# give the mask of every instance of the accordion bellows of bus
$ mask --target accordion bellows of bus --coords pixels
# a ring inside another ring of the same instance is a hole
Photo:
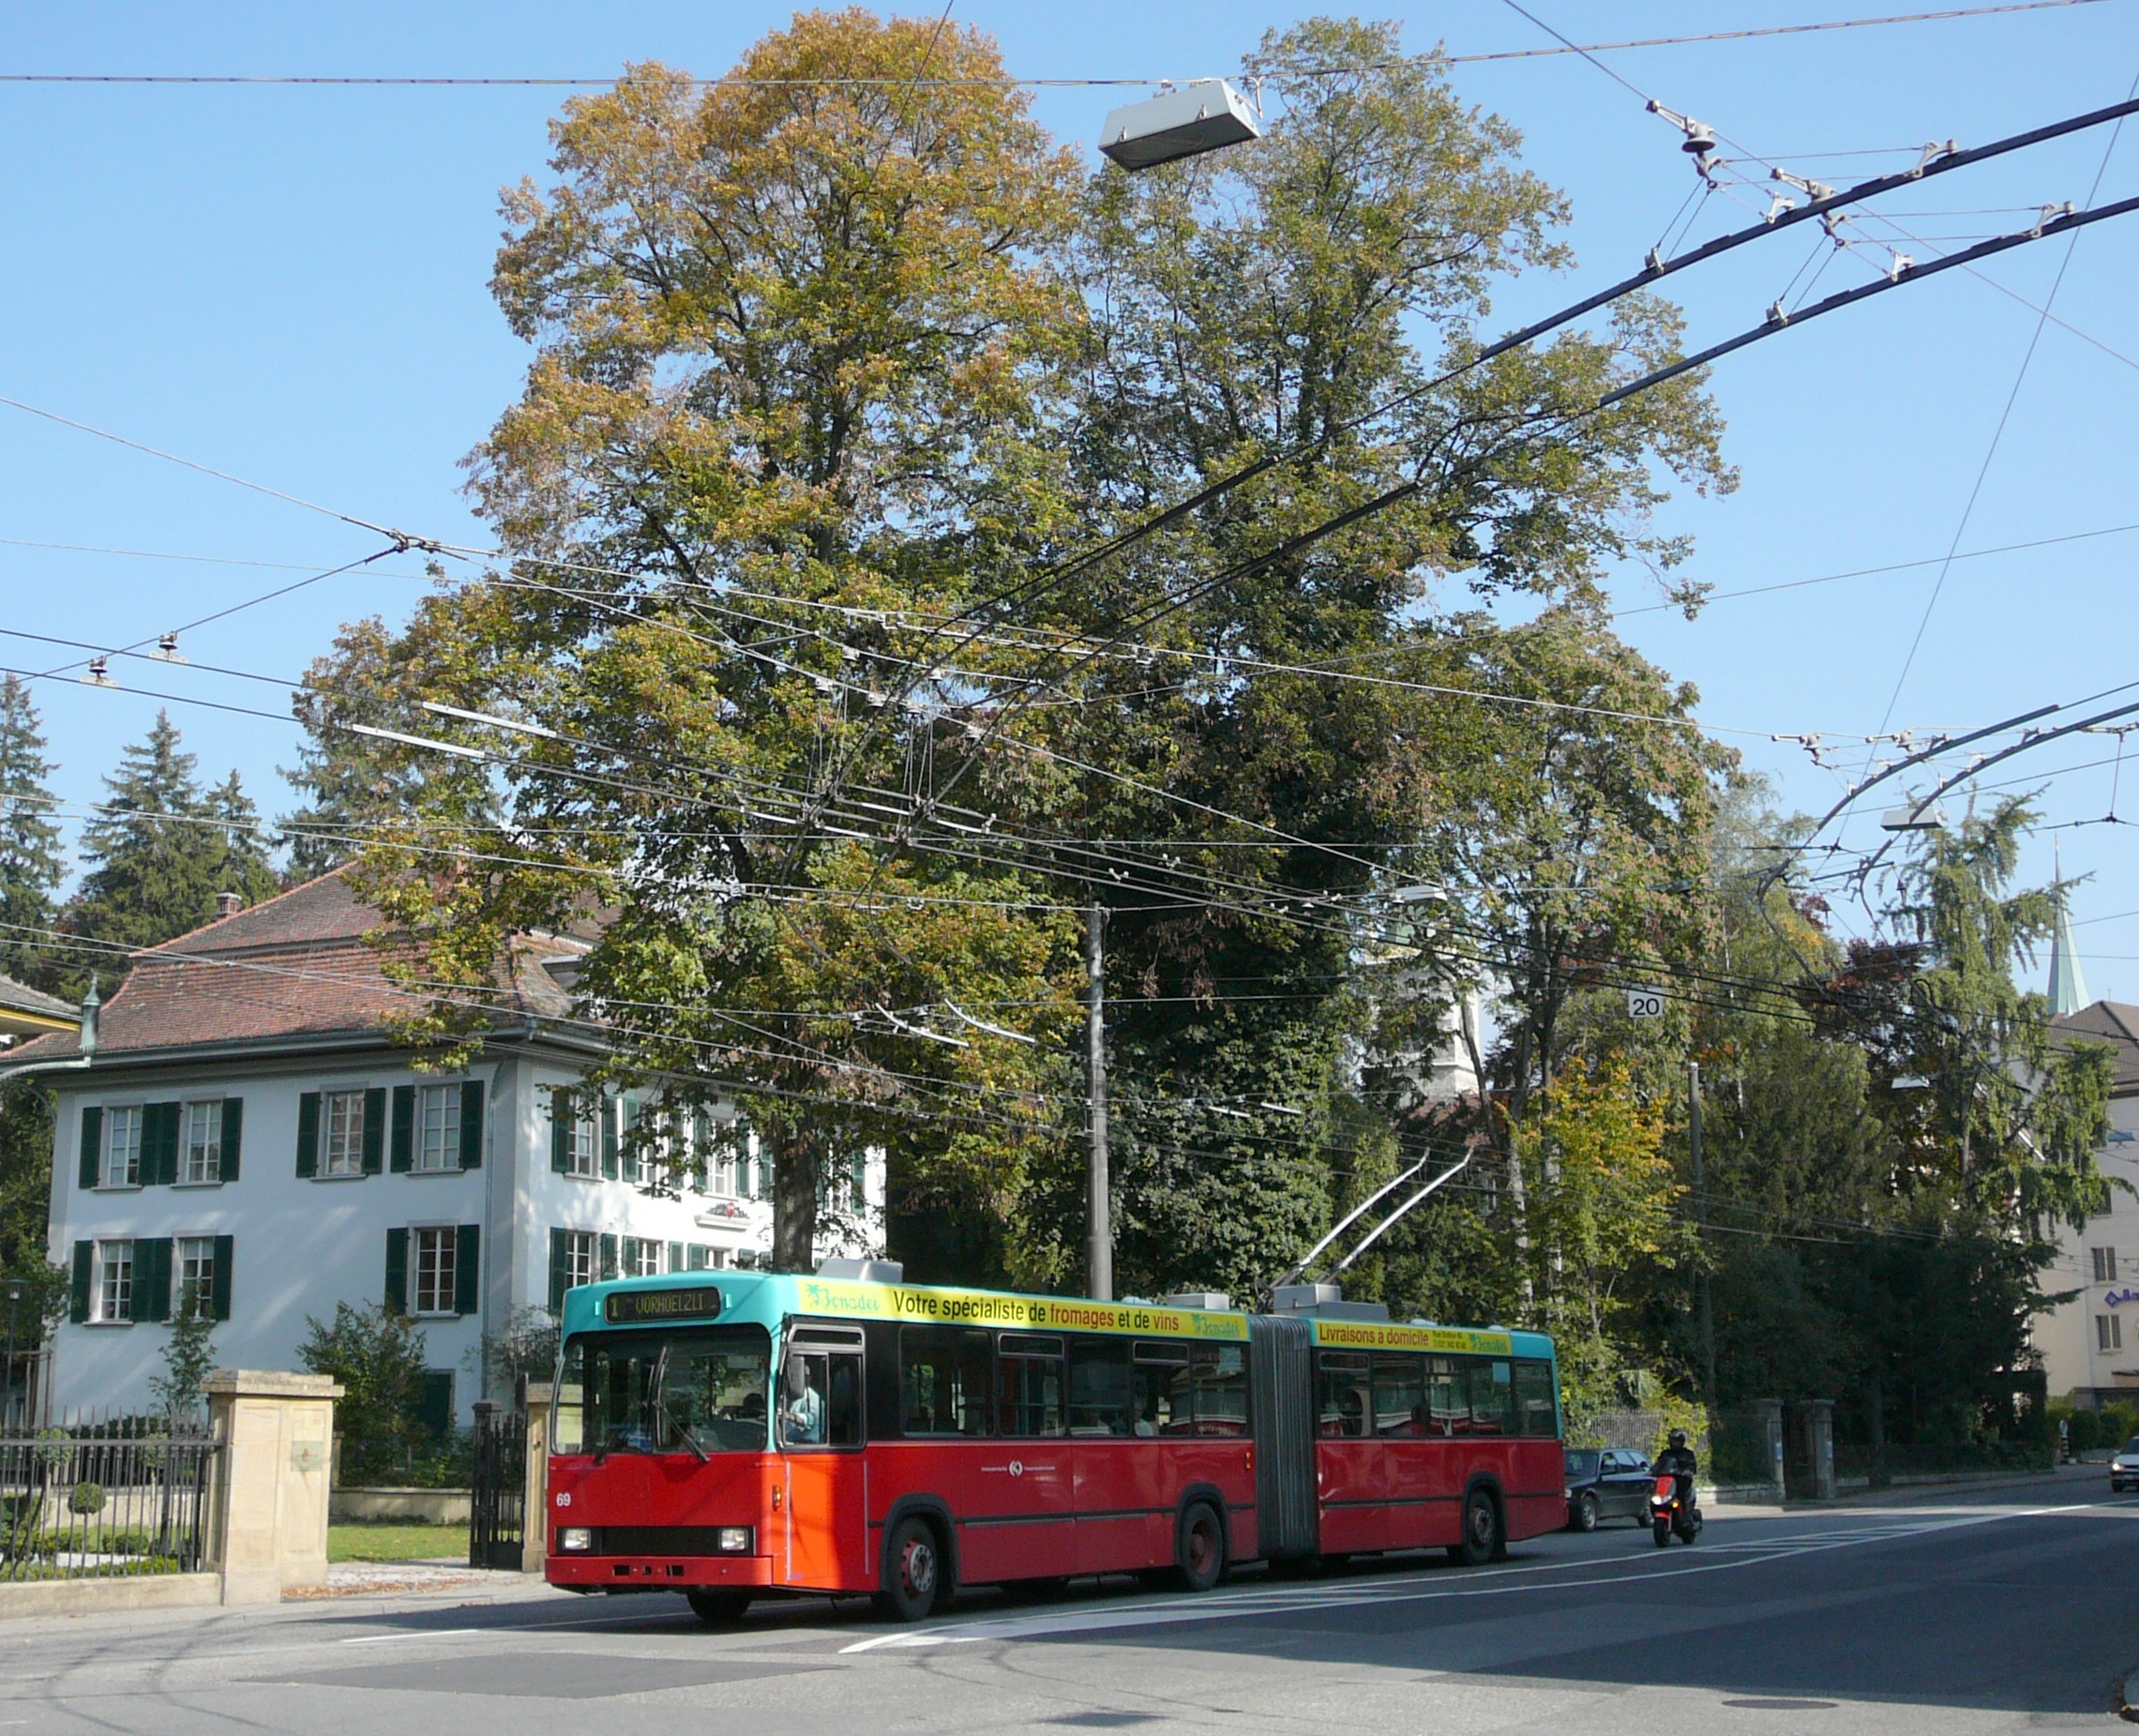
[[[1204,1590],[1233,1564],[1439,1547],[1475,1564],[1565,1522],[1559,1411],[1553,1344],[1541,1334],[1388,1321],[1377,1306],[1344,1303],[1326,1288],[1279,1294],[1289,1311],[1248,1314],[1210,1296],[1117,1302],[907,1285],[888,1261],[829,1265],[817,1276],[702,1272],[580,1287],[566,1294],[550,1424],[545,1571],[551,1583],[583,1592],[683,1591],[707,1621],[734,1620],[755,1597],[790,1593],[873,1594],[887,1614],[916,1620],[946,1605],[956,1587],[1137,1572]]]

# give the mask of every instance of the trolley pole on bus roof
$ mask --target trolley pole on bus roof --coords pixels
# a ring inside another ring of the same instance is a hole
[[[1096,1300],[1113,1299],[1107,1091],[1104,1014],[1104,939],[1107,909],[1095,895],[1090,909],[1085,938],[1085,960],[1088,977],[1086,1033],[1087,1036],[1088,1224],[1088,1292]]]

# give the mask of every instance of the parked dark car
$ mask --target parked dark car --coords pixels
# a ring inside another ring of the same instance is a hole
[[[1649,1522],[1649,1499],[1656,1479],[1647,1457],[1628,1449],[1569,1449],[1564,1454],[1569,1529],[1589,1532],[1608,1519],[1630,1518],[1642,1525]]]

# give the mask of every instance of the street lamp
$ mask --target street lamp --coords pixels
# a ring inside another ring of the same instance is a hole
[[[1261,130],[1258,109],[1252,107],[1222,79],[1197,80],[1178,88],[1167,82],[1158,96],[1109,112],[1103,128],[1100,150],[1122,168],[1136,171],[1258,139]]]

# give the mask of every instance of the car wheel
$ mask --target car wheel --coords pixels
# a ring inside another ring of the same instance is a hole
[[[1594,1491],[1585,1491],[1576,1500],[1572,1519],[1572,1529],[1584,1533],[1590,1532],[1597,1529],[1601,1519],[1599,1501]]]
[[[1473,1488],[1466,1499],[1463,1516],[1462,1540],[1454,1552],[1464,1565],[1480,1566],[1495,1559],[1502,1549],[1502,1538],[1499,1507],[1485,1488]]]
[[[752,1602],[753,1594],[750,1590],[710,1587],[693,1587],[685,1591],[686,1600],[694,1614],[707,1625],[730,1625],[741,1620]]]
[[[883,1589],[874,1595],[879,1611],[898,1622],[921,1621],[945,1598],[941,1547],[934,1526],[920,1517],[910,1516],[896,1526],[886,1545]]]
[[[1211,1590],[1223,1575],[1226,1564],[1226,1544],[1223,1525],[1216,1512],[1206,1502],[1196,1502],[1182,1515],[1177,1534],[1176,1582],[1186,1591],[1199,1593]]]

